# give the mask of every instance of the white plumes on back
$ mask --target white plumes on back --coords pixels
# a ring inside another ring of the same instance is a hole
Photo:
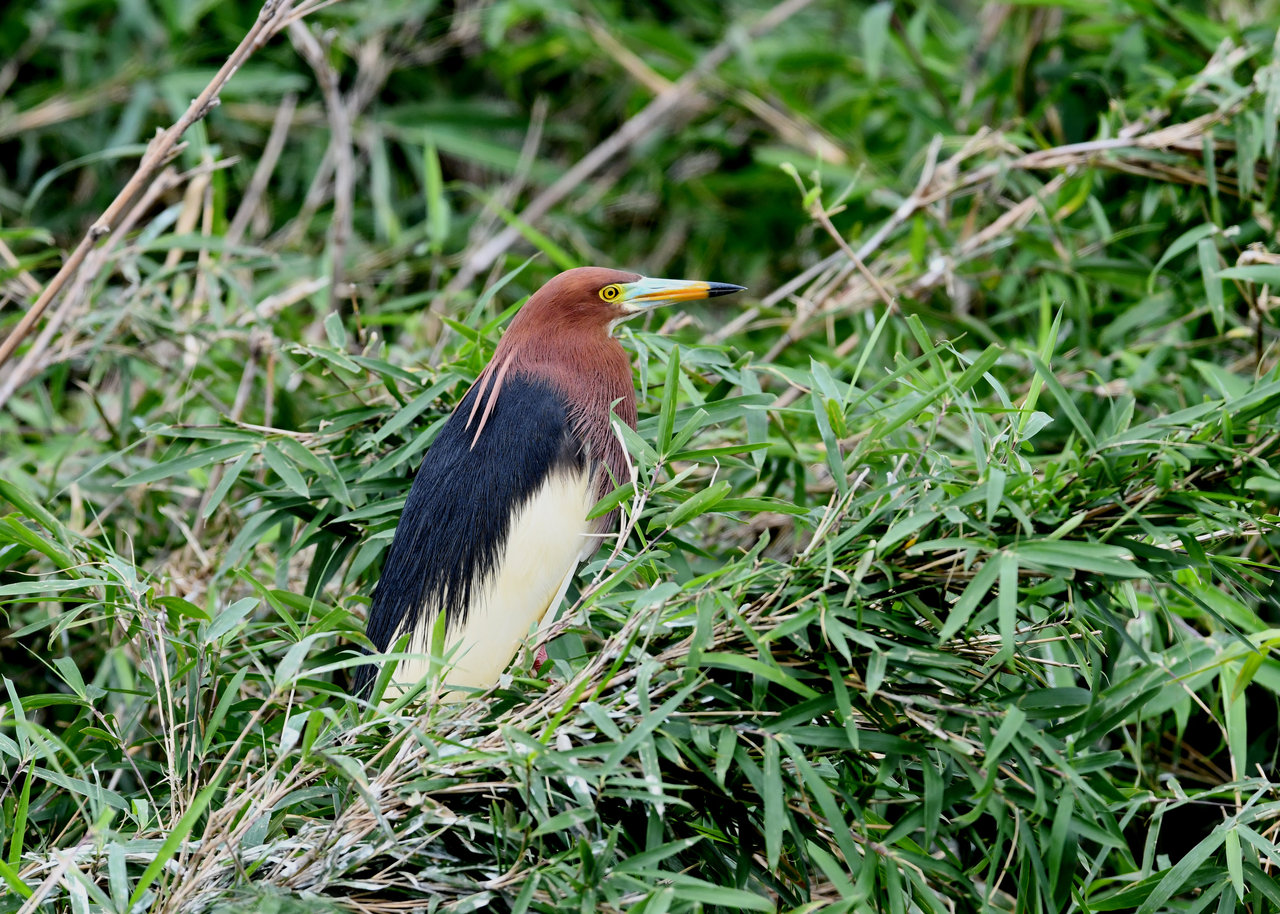
[[[445,645],[436,652],[451,659],[444,683],[457,687],[487,688],[496,682],[535,625],[549,620],[549,611],[561,601],[580,560],[595,551],[599,538],[590,533],[591,523],[585,517],[595,503],[589,471],[554,470],[513,518],[507,539],[490,575],[476,584],[466,622],[447,631]],[[431,661],[425,656],[405,659],[400,664],[395,677],[401,689],[411,687],[427,675]],[[428,654],[431,631],[435,624],[436,612],[430,607],[419,615],[419,626],[408,644],[410,652]],[[386,694],[391,697],[401,690],[393,687]],[[455,692],[451,697],[466,697]]]

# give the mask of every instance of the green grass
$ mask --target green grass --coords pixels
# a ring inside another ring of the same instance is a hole
[[[125,227],[103,240],[80,272],[0,374],[0,497],[0,911],[883,911],[1280,912],[1280,470],[1276,209],[1280,7],[1111,0],[1035,5],[810,3],[773,23],[763,2],[644,8],[618,3],[371,4],[348,0],[307,16],[321,54],[284,32],[254,53]],[[523,654],[499,688],[467,705],[369,707],[346,693],[371,589],[413,470],[523,299],[566,263],[747,284],[748,295],[674,310],[620,332],[636,358],[641,424],[627,439],[636,479],[616,493],[628,535],[583,567],[541,677]],[[252,4],[52,4],[0,11],[0,257],[0,336],[7,335],[80,237],[131,176],[147,139],[177,118],[255,21]],[[536,219],[522,215],[529,203],[726,39],[728,55],[674,110]],[[333,181],[332,135],[351,134],[350,182]],[[490,265],[475,254],[510,224],[517,239]],[[253,189],[275,123],[281,154]]]

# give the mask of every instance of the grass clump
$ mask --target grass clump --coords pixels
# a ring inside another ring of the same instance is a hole
[[[0,911],[433,910],[1278,911],[1277,451],[1280,386],[1270,291],[1276,280],[1276,11],[1154,6],[1134,0],[1051,7],[742,3],[683,15],[572,3],[435,8],[342,3],[305,12],[254,52],[69,280],[28,335],[12,336],[62,259],[126,183],[153,128],[174,123],[260,16],[256,6],[42,8],[0,19],[0,331],[19,343],[0,368],[0,825]],[[627,442],[635,478],[616,493],[626,535],[586,566],[552,642],[549,679],[520,658],[500,687],[464,706],[369,706],[346,693],[367,600],[411,473],[524,297],[560,268],[585,262],[744,283],[755,297],[742,305],[714,303],[622,332],[637,357],[642,422]]]

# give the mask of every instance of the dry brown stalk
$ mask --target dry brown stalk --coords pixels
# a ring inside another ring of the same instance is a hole
[[[372,102],[393,69],[395,55],[383,49],[382,36],[378,34],[371,37],[357,52],[357,72],[354,83],[345,95],[341,113],[334,106],[334,100],[326,96],[325,120],[330,124],[330,142],[313,177],[298,213],[289,223],[272,236],[271,245],[278,247],[289,247],[300,243],[320,208],[337,192],[339,179],[335,173],[339,156],[336,144],[342,142],[341,127],[337,133],[333,129],[334,118],[339,118],[351,127],[350,132],[354,138],[354,125],[361,114]],[[320,122],[309,109],[305,109],[293,120],[317,126]]]
[[[225,240],[227,247],[235,247],[243,238],[266,189],[284,147],[297,105],[297,94],[291,92],[285,96],[275,114],[265,147],[228,229]]]
[[[152,183],[162,167],[176,154],[179,140],[184,133],[218,104],[220,92],[248,58],[295,18],[299,18],[327,3],[304,3],[295,10],[292,0],[266,0],[255,23],[203,91],[195,98],[179,120],[151,140],[136,171],[109,206],[90,228],[58,272],[0,345],[0,366],[7,361],[41,318],[48,307],[83,266],[87,257],[101,239],[115,231],[136,198]],[[0,399],[0,409],[7,401],[7,395]]]
[[[225,161],[207,163],[182,174],[167,166],[125,212],[116,228],[114,241],[93,249],[86,259],[84,267],[78,272],[39,335],[17,363],[0,367],[0,404],[4,403],[23,383],[52,364],[78,356],[84,348],[76,345],[71,337],[63,336],[57,353],[48,354],[59,330],[81,309],[94,279],[98,276],[142,216],[146,214],[165,193],[229,164]]]
[[[324,100],[330,128],[329,150],[332,154],[334,178],[333,189],[334,210],[329,229],[330,283],[330,311],[339,311],[345,292],[345,265],[346,251],[352,232],[354,185],[354,166],[352,122],[354,115],[351,105],[340,90],[338,74],[330,62],[320,40],[301,22],[293,22],[289,28],[290,37],[295,47],[315,72]]]
[[[122,102],[128,99],[131,91],[129,83],[135,75],[130,72],[114,83],[99,87],[91,93],[73,98],[56,96],[30,109],[0,121],[0,141],[32,131],[44,129],[71,120],[77,119],[102,108],[105,104]]]
[[[807,151],[823,162],[842,165],[847,163],[848,157],[826,131],[803,116],[780,107],[746,90],[717,85],[717,91],[730,96],[774,131],[784,141],[796,147]],[[630,76],[655,95],[660,95],[672,88],[673,83],[654,70],[598,21],[586,19],[584,26],[612,59],[624,68]],[[705,93],[699,93],[688,102],[687,108],[705,108],[709,100]]]
[[[17,271],[16,281],[28,295],[37,295],[41,288],[37,280],[26,269]],[[18,267],[20,262],[5,242],[0,239],[0,257],[9,267],[14,268]]]
[[[546,95],[540,95],[534,100],[529,119],[529,128],[525,135],[514,174],[492,196],[493,205],[485,208],[477,218],[469,234],[469,247],[481,247],[493,234],[501,211],[509,211],[526,185],[541,141],[549,105]]]

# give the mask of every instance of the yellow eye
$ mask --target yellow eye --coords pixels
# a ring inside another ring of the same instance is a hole
[[[600,298],[607,302],[611,302],[619,299],[622,294],[622,290],[620,286],[616,284],[611,284],[601,289],[599,293]]]

